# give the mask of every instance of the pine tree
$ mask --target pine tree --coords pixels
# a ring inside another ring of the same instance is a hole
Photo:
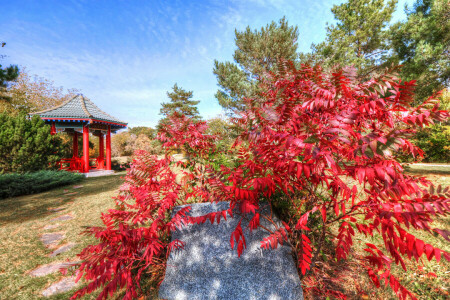
[[[61,139],[56,135],[50,135],[50,126],[45,124],[38,116],[28,119],[24,113],[17,116],[11,116],[4,114],[0,114],[0,173],[7,172],[26,172],[47,169],[60,159]]]
[[[395,55],[396,62],[402,64],[401,77],[405,80],[417,80],[416,95],[416,104],[421,103],[435,92],[449,86],[450,82],[450,8],[448,0],[417,0],[412,10],[407,11],[407,20],[404,22],[399,22],[393,25],[391,29],[391,42]]]
[[[215,95],[221,106],[229,113],[236,110],[239,111],[245,109],[244,97],[254,97],[258,92],[258,78],[264,76],[265,72],[273,70],[278,66],[280,59],[295,60],[297,55],[297,50],[298,28],[289,25],[285,18],[281,18],[278,23],[273,22],[258,30],[252,31],[249,26],[242,32],[235,30],[235,40],[237,48],[233,54],[234,62],[219,62],[215,59],[213,73],[216,75],[220,89]]]
[[[173,92],[166,92],[171,102],[161,103],[162,107],[160,110],[160,114],[164,116],[159,122],[157,126],[157,130],[160,131],[161,128],[169,122],[169,116],[175,113],[180,115],[184,115],[196,121],[202,119],[196,106],[200,101],[196,100],[190,100],[193,96],[193,91],[187,91],[180,87],[175,83],[172,88]]]
[[[312,44],[312,54],[300,55],[300,61],[312,64],[320,64],[326,68],[341,67],[353,65],[357,70],[358,75],[362,79],[366,78],[373,72],[384,66],[385,56],[388,55],[389,46],[387,42],[388,26],[396,6],[397,0],[389,0],[386,4],[384,0],[349,0],[341,5],[334,5],[331,10],[334,16],[337,21],[336,25],[328,26],[326,40],[319,44]]]
[[[19,70],[17,66],[15,65],[11,65],[3,69],[1,63],[0,65],[0,102],[6,102],[10,101],[11,99],[7,93],[6,89],[8,85],[8,83],[16,79],[19,75]],[[4,42],[0,42],[2,48],[7,44]],[[4,55],[0,55],[0,59],[4,57]],[[2,104],[0,108],[4,106],[4,103],[0,103]]]

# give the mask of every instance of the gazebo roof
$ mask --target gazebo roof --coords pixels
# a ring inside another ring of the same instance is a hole
[[[42,119],[53,120],[78,121],[98,121],[107,123],[111,123],[122,127],[126,127],[127,123],[120,120],[106,113],[96,106],[92,101],[85,97],[80,93],[69,100],[55,107],[45,110],[37,112],[31,113],[28,115],[39,115]]]

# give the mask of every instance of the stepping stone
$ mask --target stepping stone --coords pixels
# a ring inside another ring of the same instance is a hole
[[[77,185],[72,187],[74,189],[82,188],[84,186],[82,185]]]
[[[263,229],[259,228],[250,233],[248,229],[248,221],[243,220],[240,226],[244,229],[247,247],[239,259],[236,249],[232,250],[230,244],[230,236],[240,220],[240,216],[234,213],[234,217],[227,216],[227,220],[221,219],[220,224],[212,224],[208,221],[203,224],[188,225],[172,233],[172,240],[178,239],[186,243],[184,250],[172,252],[168,258],[165,276],[159,290],[159,299],[303,299],[303,294],[297,269],[291,253],[291,248],[285,243],[272,250],[264,250],[260,248],[261,242],[269,233]],[[191,205],[190,216],[200,216],[211,212],[224,210],[229,208],[229,202],[219,202],[217,203],[203,203]],[[272,230],[274,226],[261,217],[260,224]],[[270,215],[270,211],[267,204],[260,210],[260,214]],[[183,207],[179,206],[174,209],[174,213]]]
[[[77,244],[71,243],[64,245],[61,246],[50,254],[49,256],[52,257],[54,257],[69,250],[75,246]]]
[[[50,296],[66,292],[72,289],[78,285],[79,284],[75,282],[76,277],[74,276],[70,276],[72,277],[66,277],[55,283],[50,286],[42,292],[42,295],[46,297],[50,297]]]
[[[65,237],[65,234],[61,232],[57,232],[53,233],[44,233],[40,238],[42,242],[46,247],[50,247],[55,246]]]
[[[48,211],[52,212],[56,212],[66,209],[66,207],[57,207],[55,208],[48,208]]]
[[[64,215],[51,219],[51,221],[64,221],[73,219],[74,217],[70,215]]]
[[[47,225],[43,227],[43,230],[49,230],[54,229],[60,226],[62,224],[55,224],[51,225]]]
[[[40,266],[29,273],[31,276],[36,277],[46,276],[47,275],[59,271],[59,269],[69,267],[72,265],[78,263],[76,262],[58,262],[56,263],[52,263]]]

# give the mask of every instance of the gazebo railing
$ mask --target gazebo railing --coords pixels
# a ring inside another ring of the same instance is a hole
[[[89,171],[83,169],[83,162],[82,158],[78,157],[73,157],[71,158],[65,158],[61,159],[58,163],[59,167],[59,170],[64,170],[73,172],[75,171],[84,173]],[[104,158],[100,157],[98,158],[90,158],[89,161],[89,169],[104,169],[105,167],[104,162]]]
[[[73,157],[71,158],[64,158],[62,159],[58,162],[59,166],[59,170],[73,171],[77,171],[82,172],[82,159],[77,157]]]

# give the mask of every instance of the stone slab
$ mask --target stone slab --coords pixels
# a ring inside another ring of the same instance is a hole
[[[75,282],[76,277],[74,276],[70,276],[72,277],[68,277],[64,278],[57,282],[53,284],[43,291],[42,294],[43,296],[48,297],[69,291],[78,285],[79,284]]]
[[[259,241],[268,236],[268,232],[260,228],[250,233],[248,229],[248,221],[243,220],[241,225],[244,231],[247,247],[239,259],[236,250],[232,250],[230,244],[230,236],[241,218],[236,213],[232,219],[228,216],[227,221],[221,220],[220,224],[212,224],[208,221],[203,224],[185,226],[172,234],[172,240],[177,239],[185,242],[185,249],[177,252],[172,252],[168,259],[165,278],[159,289],[159,298],[164,299],[175,300],[193,299],[303,299],[303,295],[301,285],[290,247],[285,244],[274,250],[261,250]],[[210,212],[224,210],[229,207],[229,202],[220,202],[215,204],[205,203],[192,205],[191,216],[199,216]],[[268,223],[265,219],[260,218],[262,225],[273,229],[273,225]],[[266,214],[270,213],[267,204],[259,213]],[[176,208],[175,212],[184,206]]]
[[[65,236],[65,234],[60,232],[57,232],[53,233],[46,233],[42,234],[41,238],[40,238],[43,244],[48,247],[53,246],[59,243]]]
[[[60,226],[62,224],[53,224],[49,225],[45,225],[43,228],[43,230],[49,230],[54,229]]]
[[[65,194],[67,196],[76,195],[79,193],[77,192],[71,192],[73,193],[69,193]]]
[[[76,244],[74,243],[69,243],[64,245],[63,245],[59,247],[59,248],[55,250],[48,256],[53,257],[54,257],[60,254],[68,251],[73,248]]]
[[[51,219],[51,221],[65,221],[73,219],[74,217],[70,215],[64,215]]]
[[[48,211],[51,212],[56,212],[61,211],[67,208],[65,207],[56,207],[54,208],[48,208]]]
[[[55,262],[57,263],[52,263],[40,266],[29,273],[31,276],[36,277],[46,276],[47,275],[59,271],[59,269],[68,267],[78,262]]]

